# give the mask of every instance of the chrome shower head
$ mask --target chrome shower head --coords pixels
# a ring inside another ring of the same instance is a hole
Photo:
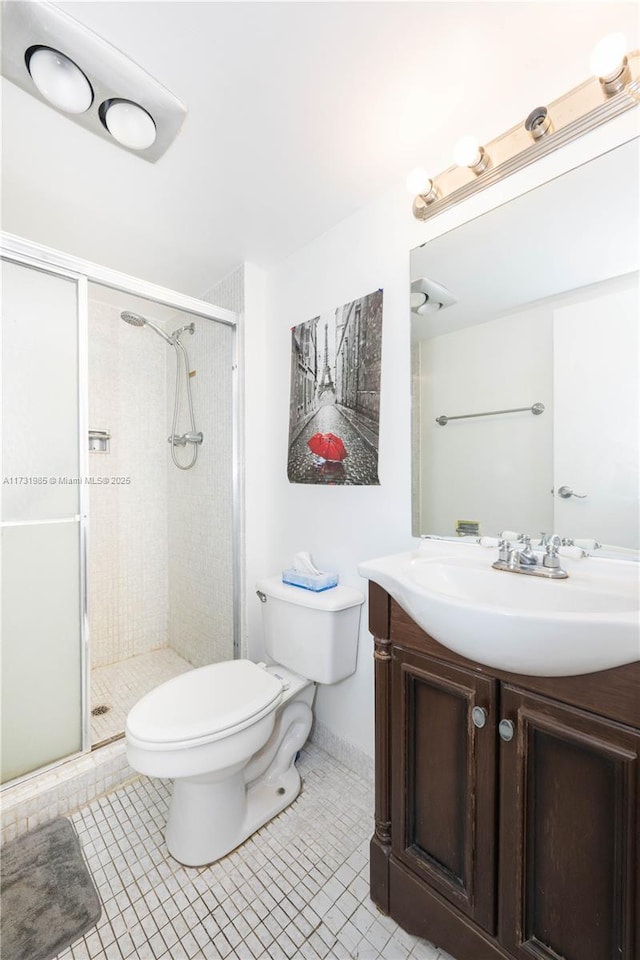
[[[120,314],[122,320],[134,326],[140,327],[144,326],[146,322],[144,318],[139,315],[133,313],[128,311],[124,311]]]
[[[120,315],[122,320],[133,326],[140,327],[147,326],[154,330],[159,335],[170,345],[174,345],[174,341],[160,328],[152,321],[142,316],[129,311],[122,311]]]

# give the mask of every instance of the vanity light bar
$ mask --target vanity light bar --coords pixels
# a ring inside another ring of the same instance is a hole
[[[549,104],[532,110],[525,121],[478,149],[482,161],[469,166],[455,164],[433,179],[425,180],[424,192],[418,192],[413,201],[413,214],[416,219],[424,221],[463,201],[484,188],[494,184],[632,108],[640,102],[640,51],[635,51],[627,54],[616,77],[624,77],[624,86],[611,82],[611,77],[593,77]]]

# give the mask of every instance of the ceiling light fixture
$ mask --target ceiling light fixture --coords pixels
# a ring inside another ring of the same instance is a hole
[[[67,113],[84,113],[91,105],[94,97],[91,85],[82,71],[75,63],[59,51],[43,46],[35,46],[26,50],[25,63],[34,83],[44,98],[57,108]]]
[[[121,52],[54,5],[40,1],[2,3],[2,32],[3,38],[2,75],[33,96],[62,113],[68,118],[99,136],[151,162],[160,158],[178,134],[186,115],[186,108],[175,96]]]
[[[637,105],[640,100],[640,51],[627,51],[626,40],[622,34],[614,34],[604,38],[594,49],[591,61],[593,77],[546,106],[537,107],[529,113],[524,121],[483,146],[471,137],[465,137],[457,143],[454,152],[454,165],[426,182],[407,179],[407,185],[414,184],[413,216],[424,221],[510,175]]]
[[[445,286],[427,277],[421,277],[411,282],[411,311],[419,315],[427,315],[436,313],[442,309],[455,303],[457,299]]]

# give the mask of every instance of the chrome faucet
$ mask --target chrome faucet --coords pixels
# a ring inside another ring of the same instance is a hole
[[[528,566],[532,566],[537,565],[538,559],[532,549],[530,537],[524,535],[522,542],[524,544],[524,548],[520,552],[519,562],[523,565]]]
[[[525,536],[521,541],[524,545],[523,549],[512,549],[511,543],[506,540],[501,540],[498,549],[498,560],[492,564],[493,569],[553,579],[564,579],[568,578],[568,573],[561,568],[558,551],[561,544],[560,536],[554,535],[547,537],[543,534],[545,542],[545,553],[540,563],[531,546],[530,538]]]

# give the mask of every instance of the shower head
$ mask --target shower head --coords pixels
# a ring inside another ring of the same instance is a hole
[[[152,321],[142,316],[129,311],[121,311],[121,319],[133,326],[139,327],[148,326],[163,338],[169,344],[174,345],[174,341],[160,328]]]
[[[122,311],[121,314],[121,319],[131,325],[135,326],[140,327],[144,326],[146,322],[144,318],[138,315],[128,311]]]

